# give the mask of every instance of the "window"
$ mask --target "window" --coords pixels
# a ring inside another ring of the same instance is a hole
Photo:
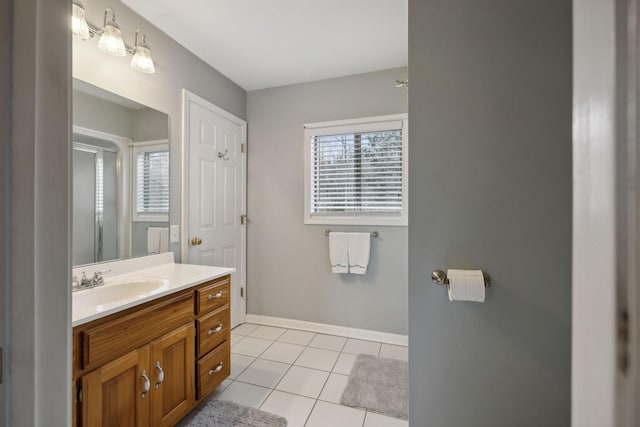
[[[140,145],[134,145],[133,153],[134,161],[134,221],[168,221],[169,209],[169,157],[168,144]]]
[[[407,115],[396,115],[343,121],[311,124],[305,125],[305,224],[388,225],[407,225],[406,191],[407,187]]]

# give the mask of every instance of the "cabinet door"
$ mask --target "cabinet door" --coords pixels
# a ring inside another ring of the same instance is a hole
[[[194,402],[195,378],[195,325],[190,323],[167,334],[151,343],[151,362],[150,366],[152,386],[151,399],[151,425],[155,427],[166,426],[172,426],[180,419],[191,410]]]
[[[149,426],[150,374],[148,370],[149,362],[149,347],[145,346],[139,349],[134,350],[82,377],[83,396],[82,401],[82,425],[86,427],[109,427],[113,426],[126,427]]]

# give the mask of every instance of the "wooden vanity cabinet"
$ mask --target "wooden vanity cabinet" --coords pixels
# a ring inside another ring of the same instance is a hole
[[[197,362],[197,398],[202,399],[218,387],[230,374],[230,281],[228,276],[222,280],[210,284],[201,288],[196,291],[196,309],[198,314],[196,322],[198,334],[196,350]]]
[[[144,347],[130,352],[82,377],[82,425],[95,427],[122,426],[137,426],[150,425],[149,420],[150,407],[148,393],[144,389],[144,381],[141,375],[148,375],[149,357],[149,346]]]
[[[150,376],[152,392],[150,396],[151,413],[150,414],[151,426],[157,427],[172,426],[191,410],[195,401],[194,397],[195,393],[194,370],[195,328],[193,324],[188,324],[156,340],[150,344],[151,355],[150,364],[152,372]]]
[[[229,275],[74,328],[73,333],[73,368],[76,391],[74,424],[88,427],[129,426],[173,426],[193,409],[199,399],[206,397],[230,374],[230,356]],[[185,308],[188,304],[189,312],[185,318]]]

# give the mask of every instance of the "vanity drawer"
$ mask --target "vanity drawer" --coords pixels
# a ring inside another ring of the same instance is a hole
[[[203,314],[228,304],[230,299],[230,285],[229,276],[227,276],[222,280],[201,288],[196,291],[197,310],[197,314]]]
[[[86,330],[81,333],[82,345],[82,369],[89,369],[114,359],[123,354],[139,347],[185,324],[193,319],[193,292],[188,292],[162,302],[128,314],[98,326]]]
[[[229,340],[228,340],[197,362],[198,379],[197,398],[200,399],[204,397],[212,391],[230,375],[230,353]]]
[[[203,316],[197,320],[198,342],[198,356],[203,355],[210,351],[229,338],[230,326],[230,311],[228,304],[210,313]]]

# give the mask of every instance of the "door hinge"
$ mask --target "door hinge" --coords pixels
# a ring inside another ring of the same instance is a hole
[[[81,403],[82,401],[82,386],[80,385],[79,384],[76,388],[76,402]]]
[[[240,215],[241,226],[242,225],[244,225],[246,220],[247,220],[247,216],[245,213],[244,215]]]
[[[625,310],[619,314],[618,319],[618,367],[621,373],[626,374],[629,366],[629,317],[628,312]]]
[[[243,297],[244,297],[244,287],[241,287],[240,290],[240,296]]]
[[[241,143],[241,153],[244,153],[245,151],[245,144],[243,143]]]

